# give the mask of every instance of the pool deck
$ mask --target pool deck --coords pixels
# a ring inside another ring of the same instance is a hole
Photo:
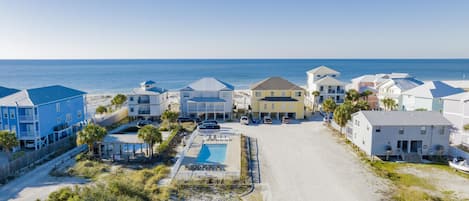
[[[197,135],[194,140],[190,147],[185,154],[184,158],[181,164],[181,168],[179,170],[178,174],[184,174],[196,172],[203,172],[209,176],[215,176],[219,174],[214,175],[210,174],[211,172],[216,173],[216,172],[220,173],[220,171],[190,171],[183,166],[190,164],[197,164],[196,160],[201,149],[203,144],[227,144],[226,153],[226,157],[225,162],[222,164],[225,165],[225,170],[221,172],[236,174],[239,175],[240,171],[241,161],[241,139],[240,135],[229,135],[231,141],[208,141],[204,140],[205,135]]]

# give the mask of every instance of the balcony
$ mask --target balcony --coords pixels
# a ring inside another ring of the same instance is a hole
[[[28,121],[33,121],[34,119],[33,115],[19,115],[19,121],[23,121],[21,122]]]
[[[326,91],[328,92],[326,93],[331,94],[344,94],[345,93],[344,90],[341,89],[337,90],[330,89]]]
[[[148,99],[138,99],[137,103],[140,104],[149,104],[150,102],[150,100]]]
[[[150,114],[150,110],[139,110],[138,113],[140,115],[146,115]]]
[[[35,132],[33,131],[20,131],[19,134],[20,134],[20,138],[34,138],[35,136]]]

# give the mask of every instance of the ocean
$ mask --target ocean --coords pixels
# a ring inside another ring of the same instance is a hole
[[[0,60],[0,86],[22,89],[58,84],[86,91],[91,94],[106,93],[128,92],[133,88],[138,87],[139,83],[146,80],[154,80],[158,86],[171,90],[177,90],[200,78],[210,76],[215,77],[230,83],[239,89],[247,89],[251,85],[270,76],[281,76],[299,85],[306,85],[306,76],[305,72],[317,66],[325,65],[341,72],[341,80],[348,82],[353,78],[365,74],[400,72],[406,72],[421,80],[454,80],[469,79],[469,59],[207,59],[178,59],[170,60],[144,59],[140,60]]]

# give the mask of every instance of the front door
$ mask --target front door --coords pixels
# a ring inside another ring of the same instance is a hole
[[[402,150],[402,152],[407,153],[408,151],[408,141],[406,140],[402,140],[404,141],[398,141],[398,143],[397,148]]]
[[[419,151],[420,149],[421,151],[422,145],[422,141],[411,141],[411,146],[410,151],[415,153]]]

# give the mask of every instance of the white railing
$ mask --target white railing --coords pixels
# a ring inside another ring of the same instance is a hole
[[[182,162],[184,158],[185,154],[190,147],[191,147],[193,142],[195,138],[198,134],[198,129],[191,134],[191,136],[188,142],[181,153],[180,152],[179,157],[178,159],[171,169],[170,176],[170,180],[173,180],[179,169]]]

